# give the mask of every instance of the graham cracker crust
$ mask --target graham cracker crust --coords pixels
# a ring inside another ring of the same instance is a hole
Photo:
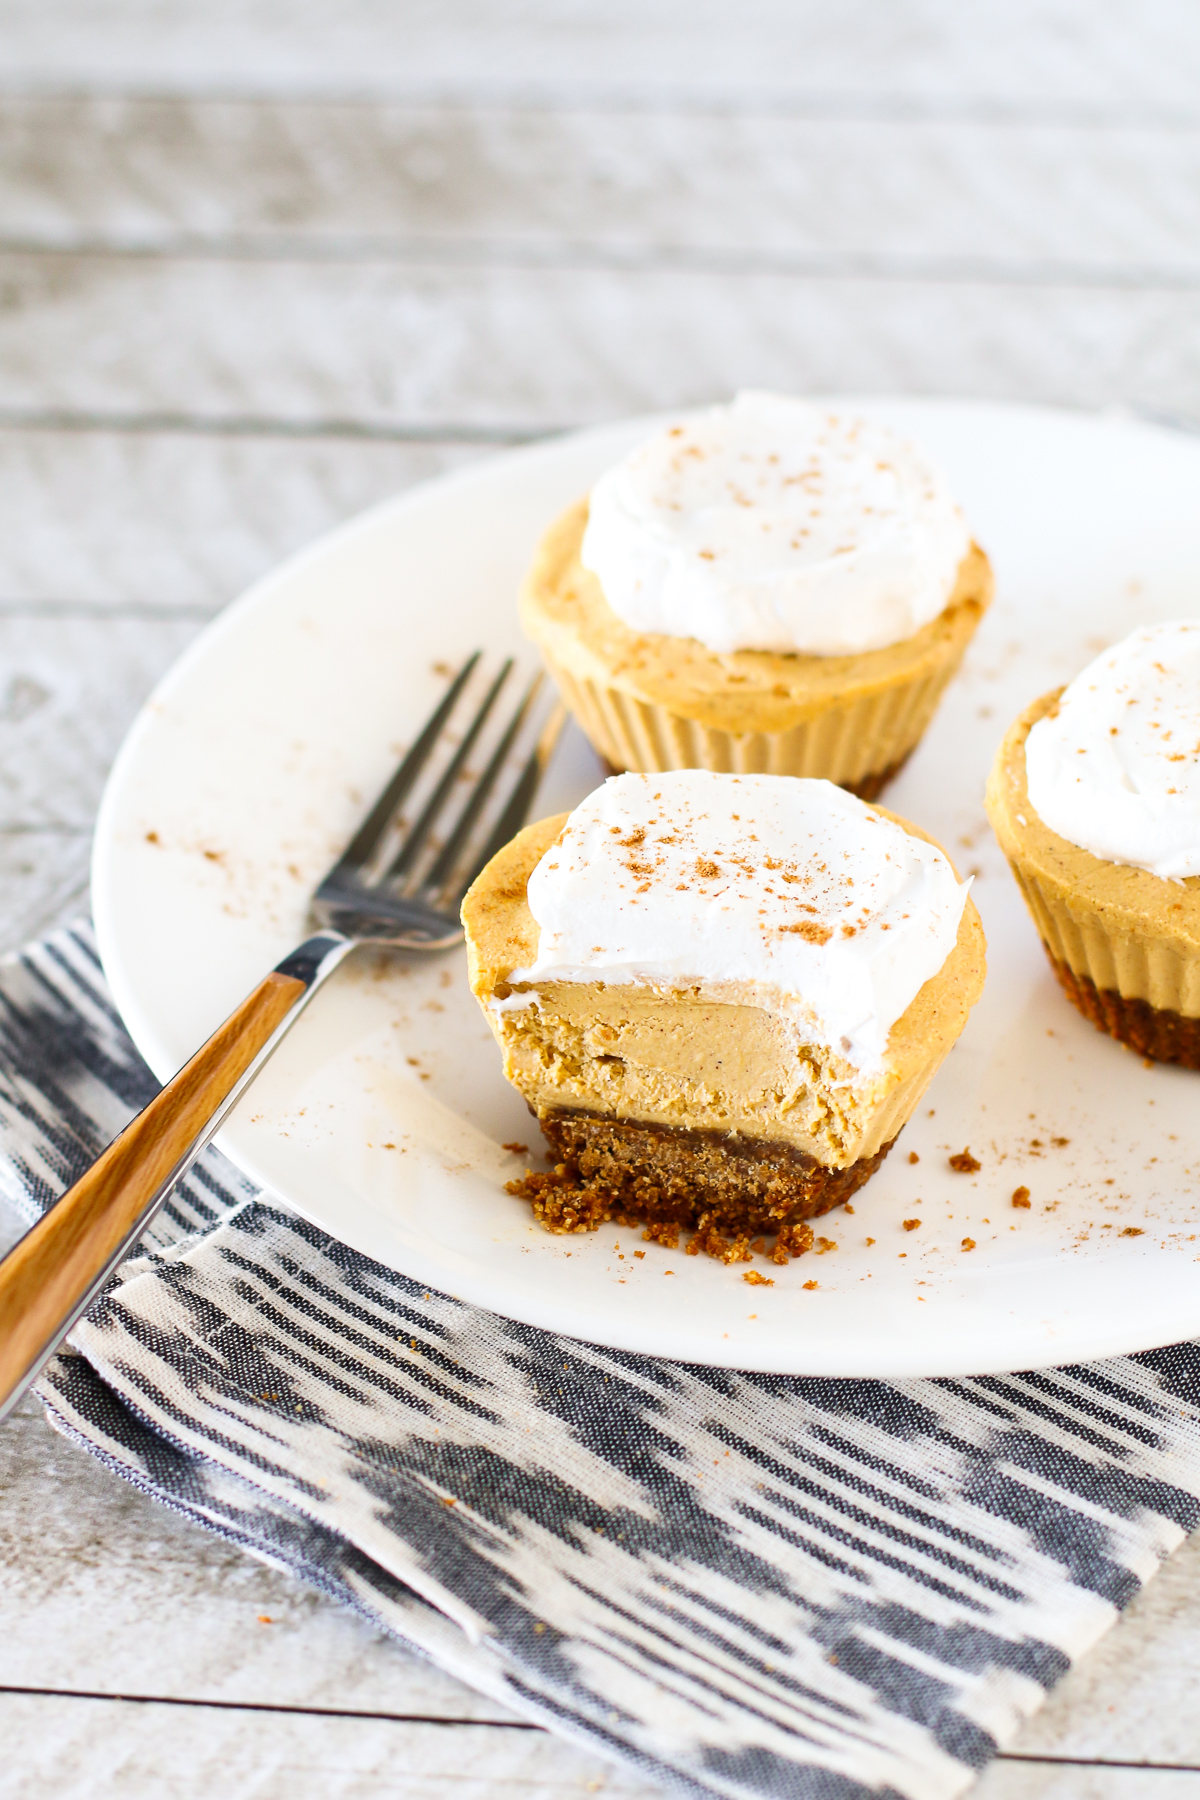
[[[1049,960],[1062,987],[1079,1011],[1101,1030],[1132,1048],[1145,1057],[1200,1070],[1200,1019],[1186,1017],[1167,1009],[1157,1009],[1142,999],[1127,998],[1112,990],[1098,988],[1088,976],[1079,974],[1051,956]]]
[[[877,1170],[892,1144],[844,1169],[831,1169],[786,1143],[732,1138],[719,1131],[675,1128],[565,1110],[539,1116],[539,1124],[558,1162],[552,1174],[527,1173],[523,1180],[507,1183],[509,1192],[529,1200],[540,1223],[552,1233],[592,1231],[607,1223],[646,1226],[643,1236],[676,1248],[682,1231],[693,1232],[686,1253],[713,1255],[726,1262],[750,1260],[754,1249],[766,1250],[766,1238],[773,1238],[772,1259],[779,1264],[812,1248],[815,1239],[808,1221],[847,1201]]]
[[[869,774],[856,783],[843,783],[844,788],[865,802],[870,803],[876,799],[905,766],[912,754],[914,747],[880,771]]]

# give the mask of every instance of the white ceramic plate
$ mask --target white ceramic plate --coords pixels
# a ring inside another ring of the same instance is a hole
[[[320,997],[221,1134],[221,1147],[252,1177],[340,1239],[423,1282],[524,1321],[609,1345],[706,1363],[791,1373],[887,1377],[1001,1371],[1147,1348],[1200,1332],[1200,1075],[1143,1063],[1085,1023],[1062,998],[982,815],[982,787],[999,735],[1018,709],[1139,622],[1200,612],[1200,442],[1136,422],[976,404],[894,400],[853,403],[922,440],[940,460],[996,570],[999,596],[925,741],[886,801],[934,833],[970,869],[990,944],[987,992],[892,1157],[854,1203],[824,1223],[837,1248],[778,1269],[758,1262],[774,1286],[747,1286],[743,1270],[647,1244],[628,1229],[567,1238],[546,1235],[502,1185],[525,1165],[501,1146],[531,1138],[531,1119],[501,1078],[498,1053],[467,989],[461,951],[429,967],[361,957]],[[305,930],[306,897],[443,683],[432,667],[474,647],[520,648],[513,594],[540,528],[647,429],[643,419],[507,454],[406,494],[336,532],[256,586],[201,637],[149,701],[118,758],[100,814],[93,895],[104,965],[128,1027],[158,1076],[167,1077]],[[540,810],[560,810],[596,784],[599,765],[578,735],[559,752]],[[947,1157],[968,1145],[983,1165],[975,1176],[952,1172]],[[1029,1187],[1030,1210],[1010,1205],[1016,1187]]]

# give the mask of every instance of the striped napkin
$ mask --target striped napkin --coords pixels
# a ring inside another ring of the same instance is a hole
[[[44,1377],[40,1391],[53,1423],[145,1492],[356,1609],[470,1684],[532,1719],[690,1795],[841,1800],[868,1794],[935,1800],[960,1794],[1196,1523],[1200,1509],[1200,1344],[1031,1375],[890,1383],[739,1374],[614,1352],[512,1323],[428,1290],[347,1248],[246,1183],[217,1152],[209,1152]],[[32,1221],[155,1088],[109,1002],[88,928],[64,930],[0,966],[0,1186]]]

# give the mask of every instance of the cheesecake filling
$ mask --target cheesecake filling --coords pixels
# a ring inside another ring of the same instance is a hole
[[[1200,619],[1168,622],[1140,629],[1090,663],[1060,695],[1054,710],[1034,723],[1024,744],[1028,795],[1035,812],[1051,830],[1106,862],[1139,868],[1166,879],[1180,880],[1200,875]]]
[[[945,609],[970,546],[969,530],[941,475],[914,445],[868,419],[842,416],[795,398],[748,390],[726,405],[683,416],[639,446],[593,486],[580,560],[598,579],[611,609],[635,631],[697,640],[714,652],[753,650],[833,656],[880,650],[912,636]]]
[[[762,1006],[714,1001],[698,989],[551,983],[540,992],[537,1007],[504,1021],[505,1073],[541,1117],[571,1110],[687,1132],[724,1132],[729,1138],[782,1144],[824,1166],[845,1167],[879,1148],[871,1131],[886,1084],[882,1076],[865,1079],[843,1059],[813,1043],[790,1018]]]

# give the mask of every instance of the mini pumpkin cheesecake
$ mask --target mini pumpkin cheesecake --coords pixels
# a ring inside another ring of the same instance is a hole
[[[687,771],[613,777],[573,812],[527,827],[481,873],[463,906],[472,987],[504,1056],[505,1074],[530,1105],[558,1163],[554,1175],[529,1175],[521,1188],[550,1230],[587,1230],[610,1220],[641,1222],[668,1242],[692,1228],[699,1248],[733,1259],[757,1236],[774,1238],[777,1261],[812,1245],[811,1219],[848,1199],[877,1169],[964,1024],[984,977],[984,941],[977,914],[942,850],[910,826],[822,781]]]
[[[521,617],[588,737],[612,767],[644,771],[692,768],[827,778],[868,799],[878,794],[919,742],[992,597],[992,571],[938,474],[915,447],[865,419],[843,418],[798,400],[747,392],[732,404],[683,418],[640,446],[547,529],[521,592]]]
[[[1149,1058],[1200,1069],[1200,621],[1183,621],[1141,629],[1091,663],[1068,687],[1044,694],[1013,723],[998,752],[986,792],[989,817],[1045,946],[1053,971],[1071,1002],[1100,1029]]]

